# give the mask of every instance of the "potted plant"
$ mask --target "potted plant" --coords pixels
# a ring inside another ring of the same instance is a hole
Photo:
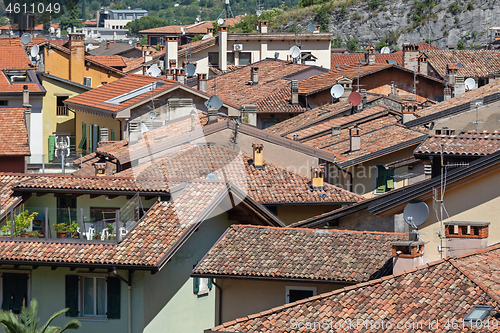
[[[28,210],[25,211],[15,216],[14,221],[14,229],[15,227],[14,234],[16,236],[23,236],[26,234],[27,230],[31,225],[33,220],[37,217],[38,213],[36,212],[30,214]],[[11,221],[7,221],[7,225],[10,225]]]
[[[38,238],[39,236],[39,232],[37,231],[29,231],[31,232],[27,232],[28,237],[33,238]]]
[[[4,224],[0,229],[0,234],[3,236],[10,236],[10,225]]]
[[[72,238],[79,238],[79,231],[78,233],[79,226],[74,220],[68,227],[70,233]]]
[[[67,238],[68,226],[66,223],[57,223],[59,224],[54,224],[54,229],[57,233],[58,238]]]
[[[101,238],[101,234],[102,233],[98,232],[94,234],[96,235],[94,236],[96,240],[100,240]]]

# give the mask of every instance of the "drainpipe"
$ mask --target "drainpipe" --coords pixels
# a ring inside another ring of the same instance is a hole
[[[131,303],[132,299],[131,290],[132,292],[131,284],[131,280],[132,274],[130,270],[128,272],[128,280],[127,280],[119,275],[118,274],[116,268],[117,267],[113,267],[113,274],[122,281],[127,284],[128,288],[128,333],[132,333],[132,316]]]
[[[212,284],[216,286],[216,287],[219,291],[219,300],[218,309],[219,307],[218,316],[218,323],[216,323],[217,326],[222,324],[222,289],[212,278]]]

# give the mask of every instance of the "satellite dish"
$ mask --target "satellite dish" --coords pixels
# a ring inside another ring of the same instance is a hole
[[[310,23],[307,27],[307,31],[310,33],[313,33],[314,32],[316,28],[314,24]]]
[[[41,57],[40,56],[38,53],[35,58],[36,61],[39,61]]]
[[[222,107],[223,103],[217,95],[213,95],[203,104],[209,109],[219,109]]]
[[[146,72],[147,75],[149,76],[158,77],[161,73],[161,71],[156,64],[153,64]]]
[[[257,10],[256,13],[259,18],[262,14],[261,10]]]
[[[362,98],[359,92],[353,92],[349,95],[348,100],[349,104],[352,106],[358,106],[361,102]]]
[[[194,73],[195,75],[196,67],[192,64],[190,63],[186,65],[186,73],[188,77],[193,77]]]
[[[386,46],[385,46],[381,49],[380,53],[382,54],[386,54],[390,53],[390,48]]]
[[[133,44],[133,41],[131,40],[129,40],[128,44],[131,45]]]
[[[218,25],[220,25],[224,24],[224,19],[220,18],[217,20]]]
[[[337,84],[332,87],[330,92],[332,97],[338,98],[342,96],[344,92],[344,89],[342,85],[338,84]]]
[[[416,228],[425,222],[429,215],[429,209],[427,205],[423,202],[419,200],[414,200],[409,202],[404,209],[403,216],[405,221],[411,226]]]
[[[299,57],[301,49],[297,46],[295,45],[293,46],[289,49],[289,54],[293,59],[294,57],[294,59]]]
[[[67,31],[69,35],[72,31],[71,27],[68,27],[67,30]]]
[[[55,32],[55,28],[54,27],[50,27],[49,29],[49,33],[52,34],[56,33]]]
[[[212,37],[211,35],[207,34],[203,36],[202,40],[205,40]]]
[[[476,83],[474,79],[472,78],[467,78],[464,83],[465,83],[465,86],[466,90],[472,90],[476,88]]]
[[[150,119],[153,120],[157,117],[157,115],[155,111],[151,111],[149,114]]]
[[[39,46],[37,45],[35,45],[31,48],[30,53],[32,58],[35,58],[39,53]]]
[[[32,38],[31,39],[31,35],[27,33],[25,33],[21,36],[21,40],[22,44],[26,45],[30,43]]]
[[[93,48],[93,44],[89,43],[91,44],[88,44],[87,48],[89,49],[89,50]]]

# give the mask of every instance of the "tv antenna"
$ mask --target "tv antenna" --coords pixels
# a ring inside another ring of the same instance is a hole
[[[234,15],[231,9],[230,2],[230,0],[224,0],[225,5],[225,9],[221,12],[218,18],[218,21],[221,18],[225,11],[226,15],[226,18],[234,18]]]
[[[475,109],[475,121],[471,122],[471,123],[476,125],[476,131],[478,131],[478,124],[485,123],[484,121],[479,121],[478,117],[478,113],[479,109],[483,107],[484,105],[483,99],[477,99],[479,100],[471,101],[470,104],[470,109]]]

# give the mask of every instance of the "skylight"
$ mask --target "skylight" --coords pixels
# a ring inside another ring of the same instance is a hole
[[[154,90],[166,84],[166,83],[162,81],[158,81],[136,89],[105,101],[103,102],[109,104],[118,105],[130,100],[141,95]]]
[[[482,322],[489,314],[493,309],[493,307],[489,305],[474,305],[473,307],[463,320],[466,325],[474,325],[478,322]]]

